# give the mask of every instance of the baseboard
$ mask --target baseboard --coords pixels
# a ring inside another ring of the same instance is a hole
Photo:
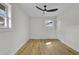
[[[28,38],[28,40],[24,42],[24,43],[19,46],[21,47],[18,47],[15,51],[11,51],[13,52],[9,54],[12,55],[16,55],[17,51],[19,51],[23,45],[25,45],[29,40]]]
[[[76,49],[72,47],[68,44],[65,42],[61,40],[60,40],[63,44],[68,46],[69,48],[70,46],[70,49],[77,52],[78,54],[79,52],[79,50]]]

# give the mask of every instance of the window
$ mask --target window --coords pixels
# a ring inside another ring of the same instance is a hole
[[[0,3],[0,28],[11,28],[11,5],[6,3]]]

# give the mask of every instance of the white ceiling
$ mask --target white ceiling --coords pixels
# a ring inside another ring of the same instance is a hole
[[[25,9],[24,10],[29,16],[34,17],[41,17],[43,13],[43,12],[39,10],[34,6],[40,6],[38,7],[43,8],[44,5],[47,5],[47,9],[59,8],[58,9],[58,11],[53,12],[49,12],[44,15],[44,16],[48,17],[49,15],[50,17],[59,15],[63,14],[63,12],[67,11],[68,7],[68,5],[71,5],[69,4],[64,4],[60,3],[62,4],[54,3],[23,3],[19,5],[23,8],[21,9]]]
[[[71,11],[73,6],[78,5],[79,5],[79,4],[72,4],[64,3],[66,4],[62,3],[21,3],[20,6],[28,16],[33,17],[42,17],[43,13],[43,12],[39,10],[34,6],[40,6],[38,7],[43,8],[44,5],[47,5],[47,9],[59,8],[58,9],[58,11],[53,12],[49,12],[44,15],[44,16],[49,17],[60,15],[62,15],[66,13],[67,12]]]
[[[39,7],[43,8],[44,5],[47,5],[47,9],[59,8],[58,9],[58,11],[54,12],[50,12],[44,15],[43,18],[44,16],[47,17],[51,17],[55,16],[59,17],[57,16],[62,17],[63,23],[63,24],[67,24],[68,26],[71,25],[75,25],[79,24],[79,3],[20,3],[22,4],[18,4],[22,10],[23,10],[25,14],[29,16],[30,18],[35,17],[42,17],[42,11],[38,10],[35,6],[39,6]]]

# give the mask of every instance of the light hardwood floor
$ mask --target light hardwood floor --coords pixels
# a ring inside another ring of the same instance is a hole
[[[71,48],[67,46],[57,39],[31,39],[20,49],[18,50],[20,51],[17,51],[16,55],[78,55],[79,53]]]

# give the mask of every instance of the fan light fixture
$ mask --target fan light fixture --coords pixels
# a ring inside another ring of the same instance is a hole
[[[45,12],[53,12],[58,10],[58,8],[50,9],[49,11],[46,7],[48,6],[44,5],[44,9],[40,8],[41,7],[36,6],[36,8],[44,12],[42,13],[45,14],[47,13]]]

